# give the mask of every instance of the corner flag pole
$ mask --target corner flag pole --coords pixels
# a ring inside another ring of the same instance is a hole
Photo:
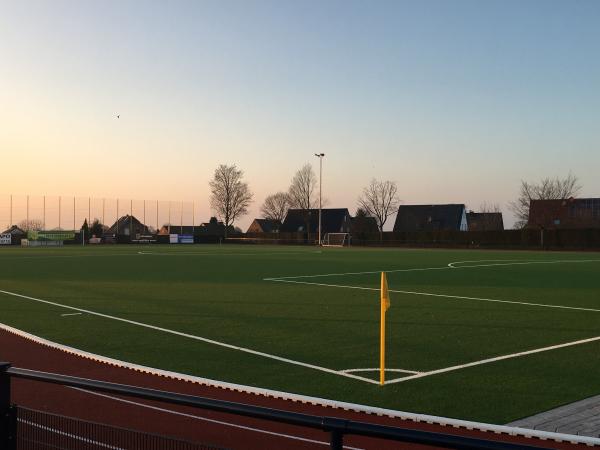
[[[380,385],[383,386],[385,382],[385,317],[387,309],[390,307],[390,302],[387,281],[385,272],[381,272],[381,282],[380,305]]]

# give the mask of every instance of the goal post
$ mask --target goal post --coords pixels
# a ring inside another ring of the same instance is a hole
[[[350,233],[327,233],[324,237],[322,244],[323,246],[332,247],[342,247],[350,245]]]

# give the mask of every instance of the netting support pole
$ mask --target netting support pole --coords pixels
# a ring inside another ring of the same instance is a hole
[[[8,450],[16,450],[16,409],[11,404],[11,380],[7,371],[10,366],[10,363],[0,362],[0,448]]]

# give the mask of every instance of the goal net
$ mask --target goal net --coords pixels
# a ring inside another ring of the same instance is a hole
[[[325,246],[337,247],[350,246],[350,233],[327,233],[324,238],[322,245]]]

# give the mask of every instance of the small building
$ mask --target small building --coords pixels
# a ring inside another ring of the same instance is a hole
[[[531,200],[527,228],[566,229],[600,228],[600,198],[571,198],[562,200]]]
[[[364,234],[379,233],[379,228],[376,220],[374,217],[366,216],[356,216],[351,218],[351,232],[353,237],[359,235]]]
[[[247,233],[274,233],[278,232],[282,224],[279,220],[265,219],[255,219],[248,228]]]
[[[393,231],[398,232],[433,231],[467,231],[468,227],[466,215],[466,208],[464,204],[443,204],[441,205],[401,205],[398,211]]]
[[[314,234],[318,233],[319,213],[319,209],[311,209],[307,210],[299,209],[290,209],[287,213],[286,217],[280,228],[280,232],[288,232],[297,233],[297,232]],[[321,210],[321,231],[323,235],[327,233],[349,233],[351,230],[351,217],[347,208],[327,208]]]
[[[486,212],[480,213],[471,211],[467,213],[467,223],[469,231],[493,231],[504,230],[503,217],[501,212]]]
[[[14,245],[20,244],[21,240],[27,238],[27,233],[16,225],[13,225],[1,233],[0,235],[4,235],[2,240],[2,244],[5,245],[16,244]],[[8,237],[6,236],[10,236],[10,240]]]
[[[167,224],[162,226],[158,232],[159,235],[167,235],[171,234],[186,235],[195,235],[199,233],[201,226],[199,225],[195,226],[189,225],[169,225]]]
[[[148,227],[140,222],[135,216],[126,215],[119,218],[107,231],[106,229],[105,235],[122,235],[129,236],[144,235],[148,233]]]

